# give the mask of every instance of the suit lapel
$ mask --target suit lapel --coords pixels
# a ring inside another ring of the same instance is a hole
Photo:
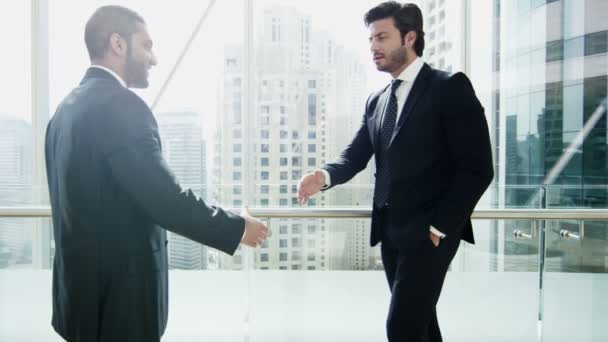
[[[430,67],[425,63],[415,80],[411,90],[407,98],[398,120],[397,125],[393,133],[391,140],[389,144],[389,148],[402,127],[403,127],[411,115],[411,113],[415,108],[416,104],[420,97],[425,91],[428,85],[428,80],[431,73]]]
[[[370,135],[373,147],[376,148],[378,136],[381,126],[381,125],[388,99],[388,95],[390,92],[390,87],[388,87],[379,95],[378,100],[374,109],[374,112],[371,118]]]

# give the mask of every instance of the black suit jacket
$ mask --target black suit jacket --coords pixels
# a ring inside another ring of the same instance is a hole
[[[432,225],[447,235],[474,243],[470,216],[476,204],[493,178],[492,156],[488,130],[483,108],[477,98],[468,77],[461,73],[452,75],[436,70],[425,64],[415,80],[397,123],[388,151],[390,174],[390,191],[387,210],[380,210],[374,206],[372,214],[371,246],[376,245],[383,236],[388,236],[395,245],[406,245],[429,237],[429,226]],[[323,166],[330,174],[332,186],[345,183],[366,167],[373,154],[378,164],[379,135],[385,105],[388,101],[390,86],[368,98],[362,124],[351,143],[342,153],[337,161]],[[381,226],[388,230],[381,235]]]
[[[235,251],[244,232],[244,220],[238,216],[207,205],[190,191],[181,188],[162,156],[157,123],[147,105],[134,93],[120,85],[112,75],[98,68],[90,68],[79,86],[72,91],[59,106],[47,129],[46,138],[46,166],[51,201],[55,246],[53,273],[53,326],[58,333],[69,341],[157,341],[165,330],[167,319],[167,244],[165,228],[196,241],[231,254]]]

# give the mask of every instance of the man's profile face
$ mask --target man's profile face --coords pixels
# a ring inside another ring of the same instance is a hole
[[[369,26],[370,35],[369,37],[370,49],[372,53],[373,60],[378,70],[391,73],[401,68],[407,62],[405,42],[401,37],[400,31],[396,27],[393,18],[386,18],[372,22]]]
[[[126,82],[128,87],[137,88],[147,88],[149,84],[148,79],[149,69],[158,63],[152,49],[153,43],[144,24],[138,22],[136,32],[131,37],[128,46],[128,51],[125,69],[126,77]]]

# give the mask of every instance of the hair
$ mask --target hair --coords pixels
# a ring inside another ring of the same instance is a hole
[[[116,33],[129,41],[131,37],[137,30],[137,24],[145,24],[144,19],[136,12],[125,7],[119,6],[102,6],[96,10],[86,23],[85,30],[85,43],[91,60],[102,58],[105,54],[109,46],[111,34]]]
[[[414,46],[414,50],[418,56],[422,56],[425,44],[424,40],[423,21],[421,10],[416,4],[409,3],[403,4],[403,5],[395,1],[388,1],[382,3],[371,9],[364,15],[364,20],[366,27],[376,21],[388,18],[392,18],[397,29],[400,31],[402,40],[408,32],[412,31],[416,32],[417,37]]]

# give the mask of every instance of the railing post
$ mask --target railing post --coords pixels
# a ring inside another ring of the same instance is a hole
[[[543,293],[544,295],[543,283],[545,262],[546,236],[546,220],[542,219],[538,221],[538,262],[539,284],[539,295],[538,318],[538,331],[539,340],[542,341],[543,333],[544,299]],[[540,190],[540,205],[541,209],[547,209],[547,204],[546,200],[547,194],[546,186],[542,186]]]
[[[253,159],[249,157],[254,155],[251,132],[252,123],[254,122],[256,101],[255,72],[254,33],[253,0],[243,0],[243,18],[244,22],[243,29],[244,42],[243,51],[243,86],[242,100],[244,110],[242,111],[243,135],[245,150],[244,166],[245,166],[243,190],[244,206],[255,205],[254,197],[255,179],[253,175],[254,166]],[[247,305],[244,320],[244,341],[247,342],[251,341],[252,315],[252,301],[255,297],[253,279],[255,260],[255,250],[244,246],[243,253],[245,263],[243,269],[246,274],[247,294],[246,301]]]

